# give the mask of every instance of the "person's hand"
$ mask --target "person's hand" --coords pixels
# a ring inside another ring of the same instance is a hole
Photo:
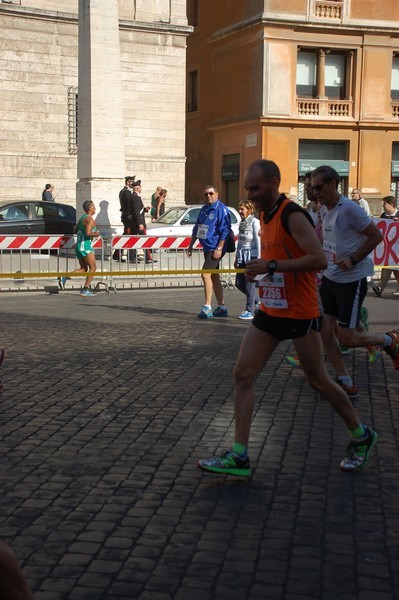
[[[246,265],[245,270],[245,275],[248,280],[253,280],[257,275],[262,274],[267,274],[267,269],[268,261],[260,258],[256,258],[258,259],[253,259],[249,261]]]
[[[340,270],[344,271],[348,271],[353,268],[353,266],[351,261],[348,257],[348,259],[342,259],[336,262],[336,264],[339,268]]]
[[[190,258],[191,258],[192,254],[192,248],[190,245],[186,250],[185,252],[187,257]]]
[[[221,250],[217,248],[213,251],[212,259],[213,257],[213,260],[220,260],[220,259],[222,256],[222,250]]]
[[[139,230],[142,231],[144,231],[144,225],[142,224],[139,225]]]

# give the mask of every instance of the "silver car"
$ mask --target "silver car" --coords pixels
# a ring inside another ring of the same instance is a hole
[[[174,206],[170,208],[160,217],[155,222],[147,224],[147,234],[161,236],[178,236],[191,237],[193,227],[196,222],[199,213],[203,205],[184,205],[180,206]],[[227,207],[230,213],[232,229],[235,236],[238,236],[238,227],[241,219],[236,209],[232,207]]]

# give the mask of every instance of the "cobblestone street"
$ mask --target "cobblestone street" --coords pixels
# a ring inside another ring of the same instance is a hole
[[[204,474],[195,467],[196,460],[228,447],[233,437],[232,370],[243,333],[249,325],[236,319],[244,307],[243,296],[234,290],[226,290],[230,318],[201,321],[195,317],[203,302],[202,289],[132,290],[82,299],[75,290],[53,295],[37,292],[1,293],[1,346],[7,350],[2,370],[4,389],[0,397],[0,536],[11,545],[23,566],[36,600],[391,600],[399,598],[399,479],[398,475],[399,377],[387,356],[370,366],[366,351],[358,348],[345,358],[361,391],[356,406],[363,420],[378,431],[379,442],[367,468],[359,474],[344,474],[338,469],[349,437],[342,423],[326,402],[311,391],[300,370],[292,369],[283,359],[291,343],[282,343],[259,378],[250,449],[254,473],[251,480]],[[371,328],[383,332],[397,326],[399,297],[374,298],[370,291],[366,300]]]

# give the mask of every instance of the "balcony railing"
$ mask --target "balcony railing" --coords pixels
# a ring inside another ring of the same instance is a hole
[[[314,16],[320,18],[332,19],[338,21],[342,21],[343,9],[343,0],[314,0]]]
[[[297,111],[298,115],[306,117],[315,117],[352,118],[353,116],[353,102],[349,100],[313,99],[297,99]],[[399,109],[399,103],[398,105],[398,111]]]

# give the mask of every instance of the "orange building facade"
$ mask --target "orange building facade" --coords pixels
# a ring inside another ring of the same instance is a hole
[[[356,186],[371,203],[374,214],[379,214],[382,196],[392,193],[399,198],[399,0],[218,0],[188,0],[188,19],[194,30],[188,39],[187,62],[187,136],[186,203],[200,201],[204,185],[213,182],[219,189],[219,194],[227,204],[234,206],[246,196],[243,182],[245,170],[252,161],[260,157],[274,160],[280,167],[282,174],[281,190],[300,203],[304,203],[303,182],[305,173],[321,164],[331,164],[340,174],[344,194]]]

